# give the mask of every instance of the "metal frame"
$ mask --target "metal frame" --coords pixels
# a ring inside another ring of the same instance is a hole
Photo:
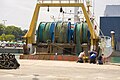
[[[58,3],[56,2],[61,3],[65,2],[70,3],[72,2],[77,3],[82,2],[84,0],[38,0],[38,2],[45,3],[50,3],[48,2],[54,3]]]
[[[89,30],[90,30],[91,38],[91,45],[95,44],[93,43],[97,41],[94,41],[98,39],[98,37],[95,33],[94,28],[93,30],[93,26],[90,20],[90,18],[83,3],[37,3],[36,6],[33,16],[30,26],[29,30],[24,37],[25,39],[26,37],[27,42],[26,40],[27,44],[30,44],[35,43],[35,33],[37,21],[40,8],[41,7],[49,7],[47,6],[52,7],[81,7],[83,11],[83,13],[87,22]]]

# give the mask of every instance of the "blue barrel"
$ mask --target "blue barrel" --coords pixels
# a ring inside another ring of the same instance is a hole
[[[71,39],[71,35],[72,37],[71,32],[71,22],[68,22],[68,26],[67,35],[67,42],[70,43]]]
[[[55,40],[54,36],[55,24],[56,23],[52,22],[50,28],[50,38],[51,42],[54,42],[54,38]]]

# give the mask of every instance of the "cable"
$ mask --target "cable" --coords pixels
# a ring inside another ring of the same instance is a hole
[[[94,11],[95,5],[95,0],[93,0],[93,17],[95,15]]]

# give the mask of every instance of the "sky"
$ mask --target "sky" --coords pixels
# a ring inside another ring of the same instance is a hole
[[[6,21],[5,21],[5,25],[14,25],[21,28],[22,30],[25,29],[29,29],[29,27],[33,14],[34,10],[37,0],[0,0],[0,23],[4,23],[3,20],[8,20]],[[94,9],[96,20],[99,24],[99,18],[100,16],[104,16],[104,12],[106,5],[120,5],[120,0],[93,0],[95,1],[94,8]],[[47,8],[41,8],[40,12],[39,13],[38,23],[37,21],[38,25],[40,21],[44,21],[47,20],[49,21],[51,15],[57,15],[54,17],[58,17],[59,13],[59,9],[57,8],[50,8],[50,12],[47,12]],[[69,7],[68,9],[64,8],[64,9],[69,11]],[[58,13],[55,13],[56,12]]]

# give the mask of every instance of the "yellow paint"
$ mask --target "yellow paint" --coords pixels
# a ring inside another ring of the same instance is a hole
[[[37,21],[40,8],[39,4],[36,4],[36,6],[32,19],[29,29],[29,30],[24,37],[27,38],[27,44],[31,44],[35,42],[35,34]]]
[[[112,38],[111,42],[112,46],[113,50],[115,46],[114,42],[115,43],[114,37],[114,33],[111,34]]]

